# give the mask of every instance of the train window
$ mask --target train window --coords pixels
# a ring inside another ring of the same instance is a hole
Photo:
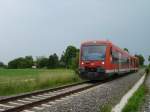
[[[129,60],[127,56],[123,56],[122,54],[120,61],[121,64],[129,64]]]
[[[105,60],[106,50],[106,46],[104,45],[91,45],[87,46],[83,46],[82,49],[82,60]]]
[[[116,51],[112,49],[112,63],[115,64],[119,63],[119,52]]]

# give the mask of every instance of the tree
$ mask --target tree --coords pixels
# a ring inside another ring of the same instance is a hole
[[[149,64],[149,68],[150,66],[150,55],[148,58]]]
[[[124,51],[127,51],[129,54],[129,50],[126,48],[124,48]]]
[[[21,57],[13,60],[8,63],[8,68],[15,69],[19,69],[28,68],[32,68],[33,64],[33,60],[32,56],[26,56],[25,58]]]
[[[76,55],[76,57],[74,58],[72,58],[72,63],[71,66],[72,64],[71,68],[77,73],[78,72],[79,62],[79,50],[77,50]]]
[[[33,68],[31,67],[35,64],[34,63],[32,56],[26,56],[25,58],[27,66],[27,68]]]
[[[0,62],[0,68],[5,68],[7,66],[2,62]]]
[[[66,67],[65,60],[64,51],[63,54],[62,54],[59,62],[59,66],[65,68]]]
[[[38,68],[47,68],[49,59],[45,57],[41,56],[42,57],[37,57],[36,62],[37,69]]]
[[[21,68],[25,68],[24,65],[25,67],[25,63],[24,58],[20,57],[20,58],[15,59],[9,62],[8,64],[8,68],[15,69]]]
[[[140,54],[138,55],[139,54],[135,54],[135,58],[136,56],[139,60],[139,63],[142,67],[144,64],[144,60],[145,62],[144,56]]]
[[[48,63],[48,68],[58,68],[59,66],[59,59],[56,53],[54,53],[54,54],[49,56]]]
[[[8,63],[8,68],[13,69],[17,69],[17,61],[15,60],[13,60]]]
[[[63,62],[66,68],[71,68],[72,66],[72,59],[73,61],[75,57],[76,58],[77,53],[78,49],[76,47],[72,46],[68,46],[61,58],[61,62]]]

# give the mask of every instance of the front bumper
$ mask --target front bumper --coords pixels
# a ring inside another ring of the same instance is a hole
[[[103,79],[107,76],[105,72],[105,69],[103,68],[95,68],[97,69],[92,68],[88,69],[90,68],[80,68],[79,71],[79,75],[82,79],[91,80],[98,80]]]

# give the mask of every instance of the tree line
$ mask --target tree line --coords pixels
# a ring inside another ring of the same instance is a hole
[[[49,69],[58,68],[62,68],[77,69],[79,64],[78,65],[79,61],[79,49],[74,46],[71,45],[66,48],[66,49],[62,54],[60,58],[60,60],[57,54],[56,53],[52,54],[48,57],[40,56],[35,58],[37,59],[35,61],[32,56],[30,56],[20,57],[10,61],[9,63],[8,61],[8,65],[6,65],[2,62],[0,62],[0,68],[18,69],[30,68],[34,67],[39,68],[51,68]],[[143,55],[139,54],[135,54],[135,56],[139,58],[139,63],[142,67],[144,64],[145,59],[144,59]],[[149,55],[148,61],[150,62],[150,57]],[[127,48],[123,49],[126,50],[128,52],[129,52]]]
[[[72,45],[68,46],[61,56],[59,60],[59,58],[57,54],[56,53],[52,54],[48,57],[40,56],[35,58],[37,59],[35,61],[32,56],[30,56],[20,57],[10,61],[9,63],[8,61],[8,66],[5,65],[1,62],[0,63],[0,68],[4,68],[4,65],[5,66],[5,68],[11,69],[22,69],[35,67],[38,68],[63,68],[76,69],[78,67],[79,53],[79,49],[78,49],[74,46],[70,46]]]

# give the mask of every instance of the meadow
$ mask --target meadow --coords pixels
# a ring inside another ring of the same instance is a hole
[[[75,74],[73,70],[65,69],[29,69],[0,69],[0,96],[4,96],[13,95],[21,93],[30,92],[32,91],[44,89],[51,88],[59,86],[74,83],[83,81],[77,76],[79,75]]]

